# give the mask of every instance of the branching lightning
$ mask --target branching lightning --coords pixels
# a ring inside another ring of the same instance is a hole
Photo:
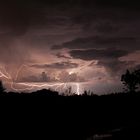
[[[0,78],[4,78],[8,80],[10,80],[11,89],[13,89],[15,91],[19,92],[26,91],[30,91],[37,88],[41,89],[42,88],[52,88],[56,91],[60,91],[58,90],[61,89],[61,91],[65,91],[65,89],[67,89],[69,84],[68,82],[54,83],[29,83],[25,82],[21,83],[17,82],[18,80],[19,74],[21,70],[25,67],[28,67],[28,65],[21,65],[17,71],[15,78],[13,79],[9,73],[7,72],[5,68],[3,68],[3,72],[4,71],[3,73],[0,69]],[[74,86],[76,86],[76,94],[78,94],[79,96],[80,92],[80,86],[79,88],[80,84],[78,83],[74,83]],[[17,88],[15,85],[25,86],[27,88]]]
[[[3,68],[4,73],[2,71],[0,71],[0,78],[6,78],[6,79],[11,79],[11,77],[9,73],[7,73],[7,71],[5,70],[5,68]],[[5,73],[5,74],[4,74]]]

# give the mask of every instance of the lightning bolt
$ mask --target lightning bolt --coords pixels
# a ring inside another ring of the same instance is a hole
[[[3,78],[9,79],[9,77],[4,74],[0,71],[0,78],[5,77]]]
[[[0,71],[0,78],[6,78],[6,79],[11,79],[11,76],[7,73],[7,71],[6,71],[5,67],[4,68],[2,68],[4,70],[4,73],[2,71]],[[6,73],[4,74],[4,73]]]
[[[63,83],[65,82],[57,83],[51,83],[53,84],[44,83],[40,85],[41,84],[29,83],[25,82],[21,83],[17,83],[20,71],[23,71],[21,70],[25,67],[27,67],[29,66],[24,64],[22,65],[21,65],[17,71],[14,81],[13,79],[9,73],[7,72],[5,68],[3,68],[4,72],[0,71],[0,78],[5,78],[11,81],[10,83],[11,87],[11,89],[12,89],[18,92],[26,91],[30,91],[36,88],[47,88],[45,87],[50,88],[50,87],[52,88],[56,91],[60,90],[59,89],[64,91],[64,90],[68,88],[68,86],[66,86],[70,83],[67,82]],[[74,84],[76,87],[76,94],[79,95],[80,93],[80,85],[81,84],[78,83]],[[25,87],[27,88],[16,88],[15,85],[27,86]]]
[[[75,85],[77,86],[76,90],[76,94],[79,95],[80,95],[80,84],[78,83]]]

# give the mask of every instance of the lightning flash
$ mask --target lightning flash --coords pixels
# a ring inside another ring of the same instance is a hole
[[[15,78],[12,78],[10,74],[7,72],[5,68],[1,68],[0,73],[0,78],[4,78],[10,81],[11,89],[12,89],[17,92],[27,91],[31,91],[35,89],[50,88],[54,89],[56,91],[66,91],[64,90],[68,88],[70,83],[65,82],[64,84],[64,82],[58,83],[28,83],[26,82],[22,83],[16,82],[19,76],[20,71],[26,67],[29,67],[26,65],[21,65],[17,71]],[[77,87],[76,88],[76,94],[79,95],[80,93],[80,84],[78,83],[73,83],[73,86]],[[17,85],[26,87],[27,88],[18,88],[16,87]]]

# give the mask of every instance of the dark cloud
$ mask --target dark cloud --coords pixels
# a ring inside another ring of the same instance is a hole
[[[136,38],[132,37],[113,37],[115,38],[111,37],[110,38],[106,37],[102,38],[98,37],[100,38],[96,38],[95,42],[98,44],[107,45],[105,44],[110,45],[108,44],[115,45],[119,45],[124,44],[122,45],[130,43],[132,44],[133,42],[133,45],[136,41]]]
[[[121,48],[121,46],[125,48],[127,47],[127,48],[131,46],[129,45],[133,45],[135,48],[132,49],[138,48],[137,47],[136,43],[137,39],[133,37],[112,37],[100,36],[96,36],[94,37],[80,38],[73,40],[69,42],[64,43],[61,45],[56,45],[52,46],[52,49],[60,49],[64,48],[73,49],[84,49],[91,48],[89,49],[94,48],[108,48],[112,47],[112,48],[116,47]]]
[[[100,60],[97,65],[100,66],[101,66],[105,67],[107,71],[108,71],[111,76],[116,77],[120,77],[120,76],[125,70],[130,68],[133,67],[133,63],[135,62],[130,62],[120,61],[117,59],[113,59],[115,60],[106,61],[108,60]]]
[[[109,73],[109,74],[113,75],[111,74],[117,73],[115,74],[122,72],[122,70],[126,69],[131,63],[132,65],[132,62],[128,62],[130,63],[124,61],[120,61],[119,58],[128,54],[128,52],[123,50],[110,49],[100,50],[91,49],[89,50],[74,50],[70,51],[71,56],[75,59],[80,59],[88,61],[95,60],[96,60],[99,62],[96,64],[93,62],[89,65],[91,67],[97,65],[98,66],[105,67],[105,68]]]
[[[10,35],[12,36],[17,35],[15,36],[23,35],[27,30],[29,26],[30,22],[30,16],[32,15],[31,12],[32,12],[31,8],[29,8],[26,4],[21,2],[21,3],[17,1],[7,1],[9,2],[4,1],[6,2],[1,2],[0,7],[0,29],[1,29],[6,32],[3,32],[4,35]]]
[[[101,3],[103,2],[98,3],[97,1],[93,0],[94,1],[89,0],[87,1],[83,0],[79,0],[73,1],[74,0],[62,1],[64,0],[56,1],[57,0],[49,1],[31,0],[29,1],[25,0],[21,0],[20,2],[16,0],[12,1],[6,1],[1,2],[0,9],[0,29],[3,29],[6,34],[8,29],[8,34],[15,35],[22,35],[26,33],[30,28],[46,28],[64,26],[68,26],[73,27],[71,26],[78,25],[82,27],[80,28],[87,29],[91,27],[91,26],[95,25],[95,29],[98,28],[100,32],[101,31],[106,32],[105,30],[113,30],[114,26],[114,21],[112,24],[111,20],[120,21],[127,20],[129,21],[133,19],[138,20],[136,16],[140,14],[139,13],[131,10],[125,9],[125,10],[118,8],[113,10],[112,6],[109,6],[102,8],[106,2]],[[105,19],[105,23],[103,22]],[[108,21],[109,19],[109,23],[108,25]]]
[[[136,64],[132,62],[122,61],[119,60],[120,57],[126,56],[131,53],[137,51],[135,50],[139,50],[139,38],[133,37],[128,37],[126,36],[122,37],[114,36],[110,37],[106,36],[94,36],[96,37],[92,37],[82,38],[76,39],[69,42],[64,43],[61,45],[53,46],[53,49],[57,49],[68,48],[69,50],[70,56],[74,59],[81,59],[87,61],[97,60],[98,62],[98,66],[106,67],[104,68],[110,73],[108,74],[114,75],[115,72],[117,76],[118,75],[119,75],[126,69],[131,67]],[[92,63],[91,65],[88,66],[92,66]],[[94,66],[96,65],[95,63]]]
[[[102,33],[106,33],[106,34],[120,31],[121,27],[121,25],[118,25],[111,21],[107,21],[109,20],[105,21],[100,21],[95,27],[98,32]]]
[[[86,45],[86,48],[92,48],[94,44],[94,37],[90,37],[92,38],[80,38],[73,40],[69,42],[66,42],[61,45],[56,45],[52,46],[52,49],[61,49],[65,48],[72,49],[85,48]]]
[[[78,66],[78,64],[77,63],[67,62],[59,62],[57,63],[48,64],[38,65],[33,65],[30,67],[41,68],[42,69],[43,67],[43,69],[47,68],[54,69],[66,69],[77,68]]]
[[[94,49],[88,49],[86,50],[74,50],[70,51],[70,55],[75,59],[90,60],[95,60],[108,59],[106,60],[111,59],[109,60],[113,59],[116,59],[123,56],[127,55],[128,53],[127,51],[115,49],[104,49],[100,50]]]
[[[101,19],[106,21],[107,20],[112,20],[112,19],[116,21],[125,20],[132,20],[132,18],[137,20],[137,15],[139,15],[138,11],[136,11],[130,8],[128,11],[127,6],[124,5],[125,11],[121,8],[117,7],[117,8],[112,7],[112,5],[109,5],[110,1],[108,4],[108,6],[104,6],[105,5],[103,4],[108,2],[104,1],[106,2],[97,2],[97,0],[86,0],[88,1],[82,0],[66,0],[68,1],[60,0],[47,1],[41,0],[28,0],[30,1],[25,0],[21,0],[20,3],[18,0],[10,1],[6,1],[8,0],[1,2],[0,9],[0,25],[1,29],[9,29],[9,32],[12,32],[13,34],[20,35],[24,34],[30,28],[45,26],[51,27],[63,25],[69,25],[73,26],[73,24],[76,24],[81,25],[85,28],[88,24],[88,26],[92,26],[92,24],[96,22],[97,23]],[[103,24],[101,28],[105,27],[104,29],[108,27],[108,31],[112,25],[112,23],[111,22],[110,27],[106,24],[106,26]],[[136,5],[133,1],[132,5]],[[103,9],[102,6],[103,6],[105,7]],[[113,2],[114,3],[116,4],[116,2]]]

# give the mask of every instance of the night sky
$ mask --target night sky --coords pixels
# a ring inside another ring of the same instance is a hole
[[[125,0],[113,2],[106,0],[50,0],[46,1],[40,0],[30,0],[10,1],[6,0],[0,3],[0,76],[8,91],[12,89],[9,84],[14,81],[14,83],[39,83],[41,86],[41,83],[79,83],[81,92],[86,89],[91,90],[98,94],[112,92],[119,92],[122,88],[120,80],[121,75],[128,69],[133,69],[140,68],[140,6],[135,0],[131,1],[125,1]]]

